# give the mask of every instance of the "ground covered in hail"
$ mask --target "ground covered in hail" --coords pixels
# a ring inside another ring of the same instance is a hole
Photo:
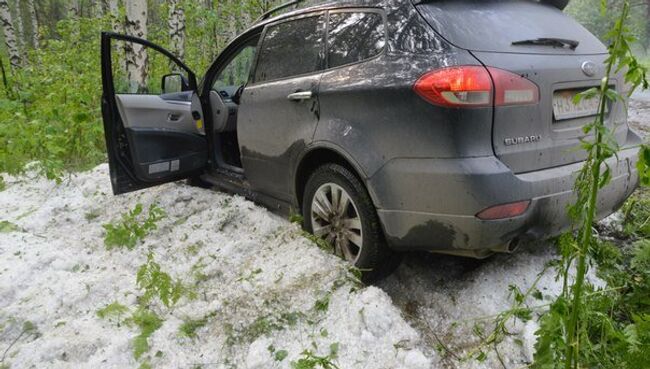
[[[112,197],[106,164],[91,171],[68,177],[60,184],[32,175],[8,178],[6,190],[0,192],[0,347],[4,367],[13,368],[196,368],[320,368],[319,360],[342,369],[371,368],[495,367],[496,359],[491,353],[485,362],[448,357],[452,346],[460,356],[478,343],[472,332],[474,319],[495,314],[509,306],[508,284],[530,285],[554,254],[550,245],[536,245],[512,256],[500,256],[483,263],[448,257],[410,256],[396,274],[377,286],[361,286],[346,264],[305,238],[299,227],[240,197],[175,183],[119,197]],[[152,203],[166,214],[144,238],[130,247],[107,248],[105,224],[119,225],[125,215],[137,205],[142,203],[143,213],[136,217],[142,224]],[[166,306],[159,297],[146,301],[148,316],[141,308],[146,290],[137,284],[137,273],[150,255],[163,273],[184,286],[177,302]],[[535,325],[512,323],[513,336],[500,345],[500,354],[509,363],[526,365],[531,359]],[[540,284],[544,292],[552,295],[558,289],[550,272]]]

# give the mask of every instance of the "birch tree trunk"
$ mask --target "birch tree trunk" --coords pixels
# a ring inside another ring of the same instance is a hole
[[[650,48],[650,0],[646,0],[646,15],[647,13],[646,22],[646,51],[647,53]]]
[[[22,63],[22,58],[17,44],[16,35],[12,20],[10,8],[7,0],[0,0],[0,22],[2,27],[6,45],[9,56],[11,69],[19,68]]]
[[[18,47],[21,52],[24,52],[24,34],[23,21],[21,5],[21,0],[14,0],[14,5],[15,15],[14,19],[16,35],[17,43]]]
[[[119,20],[119,0],[102,0],[102,6],[104,14],[110,14],[112,19],[112,27],[113,31],[118,33],[122,32],[122,26]]]
[[[146,90],[147,70],[147,66],[148,58],[146,49],[143,45],[130,42],[125,42],[126,62],[126,70],[128,79],[136,84],[136,89],[140,92]],[[125,26],[127,34],[141,38],[146,39],[147,35],[147,0],[126,0],[126,22]]]
[[[36,9],[35,0],[27,0],[27,5],[31,27],[31,37],[32,47],[36,50],[39,46],[39,27]]]
[[[90,5],[91,3],[91,12],[92,16],[99,18],[100,18],[104,15],[103,9],[103,5],[100,0],[91,0]]]
[[[179,59],[183,60],[185,55],[185,34],[186,24],[184,11],[180,4],[180,0],[169,0],[169,11],[168,24],[172,50]]]
[[[68,17],[71,18],[78,18],[80,15],[81,9],[80,4],[80,0],[67,0],[69,1],[68,8]]]

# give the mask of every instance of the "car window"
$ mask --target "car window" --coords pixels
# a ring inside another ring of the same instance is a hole
[[[189,77],[186,71],[181,70],[175,63],[171,62],[169,57],[151,48],[136,42],[121,40],[112,40],[115,50],[130,50],[139,60],[140,69],[132,60],[126,60],[124,52],[117,52],[111,53],[111,63],[114,91],[118,94],[127,94],[158,95],[163,94],[163,79],[166,75],[173,74],[180,74],[185,82]],[[178,88],[180,91],[180,82]]]
[[[268,27],[260,51],[259,61],[255,75],[255,82],[272,80],[314,72],[321,69],[322,52],[325,29],[324,24],[324,16],[320,15],[293,20]]]
[[[228,96],[232,96],[239,88],[247,83],[250,73],[256,50],[256,41],[254,41],[249,43],[241,49],[239,51],[219,74],[213,84],[212,89],[221,93],[225,92]]]
[[[386,43],[386,36],[383,18],[380,13],[372,12],[331,12],[329,19],[328,52],[328,67],[332,68],[365,60],[375,56],[382,52]]]

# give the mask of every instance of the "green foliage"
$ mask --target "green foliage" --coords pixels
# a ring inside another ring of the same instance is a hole
[[[288,352],[285,350],[279,350],[274,353],[274,360],[278,362],[280,362],[284,360],[288,355]]]
[[[148,304],[154,297],[158,297],[166,307],[170,307],[176,304],[183,295],[187,291],[180,280],[174,281],[168,274],[161,270],[160,265],[155,262],[153,253],[149,253],[146,263],[139,268],[136,281],[138,287],[145,291],[139,302],[143,304]]]
[[[267,349],[273,358],[275,362],[281,362],[288,357],[288,351],[284,350],[276,350],[276,348],[272,345],[270,345]]]
[[[650,186],[650,146],[642,145],[640,152],[640,157],[639,161],[637,165],[640,177],[640,181],[642,185],[646,186]]]
[[[134,209],[123,215],[121,220],[115,224],[109,223],[102,226],[106,231],[104,242],[108,250],[118,247],[125,247],[130,250],[134,249],[139,241],[141,241],[151,232],[157,228],[157,223],[165,217],[166,212],[153,203],[149,208],[147,218],[142,221],[140,219],[143,212],[143,205],[138,203]]]
[[[298,213],[294,213],[292,212],[289,217],[289,222],[295,224],[302,225],[304,221],[304,219],[302,215]]]
[[[597,268],[599,277],[606,282],[607,287],[599,290],[589,284],[585,284],[585,294],[579,316],[581,345],[578,353],[578,361],[583,368],[600,367],[630,369],[650,366],[650,335],[647,330],[650,313],[650,242],[643,240],[621,251],[616,245],[605,242],[595,242],[590,253]],[[534,368],[550,369],[564,367],[566,344],[567,317],[573,308],[571,300],[563,295],[552,303],[548,312],[543,315],[540,320],[539,339],[537,343]]]
[[[101,79],[99,57],[99,31],[110,28],[107,19],[83,19],[60,21],[56,28],[58,37],[45,40],[42,47],[29,53],[29,62],[22,68],[16,71],[11,79],[11,90],[4,96],[0,96],[0,172],[22,173],[25,163],[37,160],[40,171],[52,179],[60,179],[64,170],[82,170],[92,167],[105,160],[105,148],[101,120]]]
[[[0,221],[0,233],[8,233],[18,231],[20,230],[20,227],[8,221]]]
[[[280,331],[284,329],[288,326],[294,326],[298,323],[299,319],[304,318],[304,314],[300,312],[286,312],[281,314],[271,314],[259,317],[250,324],[239,329],[231,331],[227,342],[232,345],[238,343],[249,343],[253,342],[260,337],[268,335],[275,331]]]
[[[133,343],[134,356],[137,360],[145,353],[149,351],[149,345],[148,340],[151,335],[162,326],[163,320],[153,312],[143,308],[139,308],[132,316],[129,322],[133,324],[139,328],[140,334],[134,338]]]
[[[642,188],[634,195],[630,198],[623,208],[624,219],[623,222],[623,232],[625,236],[635,238],[650,238],[650,190],[646,188]]]
[[[327,369],[339,369],[337,365],[333,361],[338,357],[339,343],[334,343],[330,345],[330,351],[328,355],[324,356],[319,356],[310,350],[306,350],[301,353],[301,357],[299,360],[291,362],[291,369],[314,369],[318,368]]]
[[[128,313],[129,309],[125,306],[116,301],[97,311],[97,316],[101,319],[113,319],[113,318],[117,320],[118,326],[120,323],[120,318]]]
[[[613,28],[616,18],[611,16],[611,10],[622,8],[623,0],[609,0],[604,2],[601,0],[571,0],[565,11],[569,15],[577,20],[590,31],[602,40],[606,40],[606,35],[609,30]],[[631,34],[639,41],[640,46],[648,46],[650,42],[650,34],[648,34],[647,17],[647,10],[642,1],[637,4],[635,10],[631,15],[627,23],[630,29]],[[603,12],[603,5],[605,6],[605,10],[609,9],[609,11]]]
[[[629,265],[638,264],[645,253],[643,248],[638,253],[634,263],[623,263],[624,254],[618,253],[616,249],[594,238],[592,226],[597,210],[598,193],[611,179],[610,169],[605,164],[606,160],[614,156],[618,148],[605,124],[606,106],[609,102],[622,99],[610,86],[610,76],[612,72],[625,70],[625,81],[633,90],[640,86],[648,88],[647,71],[633,56],[630,45],[635,39],[628,25],[630,6],[629,1],[625,0],[620,14],[605,37],[610,41],[609,56],[606,62],[606,76],[598,89],[592,89],[580,95],[577,99],[595,97],[600,99],[599,114],[593,123],[585,127],[584,133],[594,133],[595,139],[583,142],[583,147],[588,153],[588,158],[576,182],[575,189],[579,198],[569,212],[577,226],[578,234],[576,238],[569,234],[560,238],[559,247],[562,258],[556,265],[564,287],[561,295],[553,301],[548,312],[541,317],[534,368],[550,369],[555,368],[607,367],[626,368],[647,367],[648,363],[638,366],[647,355],[638,355],[638,348],[644,344],[639,337],[637,323],[643,325],[643,319],[636,318],[647,313],[648,306],[642,304],[648,301],[648,280],[641,276],[634,277],[635,269]],[[599,276],[607,282],[608,289],[598,290],[585,279],[590,264],[596,264],[599,268]],[[607,14],[606,7],[607,3],[603,2],[602,12]],[[575,266],[575,277],[570,272]],[[634,213],[628,210],[626,218]]]
[[[179,333],[183,336],[190,338],[195,338],[197,330],[203,327],[208,323],[209,319],[216,316],[216,311],[207,315],[202,318],[194,320],[189,318],[184,321],[179,328]]]

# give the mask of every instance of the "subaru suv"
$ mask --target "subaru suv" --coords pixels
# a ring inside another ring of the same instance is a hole
[[[283,213],[302,213],[305,229],[332,245],[335,252],[364,271],[370,280],[394,268],[400,251],[417,250],[482,258],[497,252],[513,252],[518,242],[554,236],[570,227],[566,208],[575,198],[573,183],[587,156],[579,144],[591,138],[582,130],[597,114],[598,100],[584,100],[576,106],[573,96],[602,82],[607,49],[596,37],[549,2],[510,0],[350,0],[325,3],[265,16],[223,49],[198,84],[196,75],[172,53],[143,39],[112,33],[102,33],[103,117],[113,191],[120,194],[183,179],[236,193]],[[608,162],[613,178],[599,196],[599,219],[616,211],[637,187],[636,161],[640,139],[628,126],[625,102],[608,104],[606,123],[622,150]],[[119,60],[125,56],[121,43],[136,57],[149,61],[145,79],[133,59]],[[610,82],[618,92],[625,91],[624,77],[616,74]],[[158,78],[154,74],[167,68],[172,72]]]

